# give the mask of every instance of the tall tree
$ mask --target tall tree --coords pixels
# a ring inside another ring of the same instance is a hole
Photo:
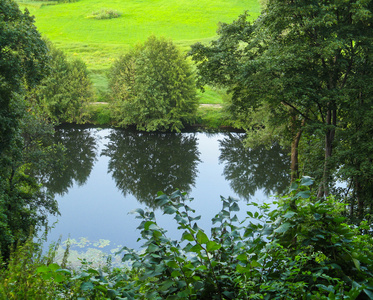
[[[372,24],[373,2],[356,0],[346,1],[316,1],[304,0],[294,1],[269,0],[260,17],[251,25],[247,20],[245,14],[231,24],[222,24],[219,30],[220,37],[209,46],[198,44],[193,47],[191,53],[193,59],[197,62],[201,83],[217,84],[229,87],[232,94],[231,110],[237,115],[247,118],[247,124],[251,123],[249,112],[266,109],[269,122],[263,125],[273,127],[280,123],[287,124],[287,133],[292,137],[292,173],[297,174],[297,148],[303,131],[308,128],[312,128],[312,136],[324,135],[324,163],[318,196],[322,196],[328,193],[331,176],[331,159],[335,142],[336,131],[340,129],[342,117],[348,122],[354,122],[351,112],[351,103],[362,101],[372,104],[372,96],[367,92],[373,83],[370,77],[365,75],[371,73],[373,36]]]
[[[42,79],[48,68],[48,50],[44,42],[41,38],[33,23],[33,19],[28,12],[22,13],[15,2],[8,0],[0,0],[0,233],[0,255],[5,259],[9,258],[10,246],[17,241],[23,242],[29,235],[31,227],[36,228],[45,225],[48,213],[57,213],[56,203],[47,195],[41,192],[39,185],[36,179],[27,174],[27,168],[32,162],[32,156],[30,151],[39,151],[42,143],[40,121],[36,116],[27,111],[24,99],[25,92],[36,86]],[[46,131],[50,130],[44,127]]]

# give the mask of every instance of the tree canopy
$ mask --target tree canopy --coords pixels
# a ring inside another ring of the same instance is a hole
[[[58,212],[56,202],[40,189],[40,185],[35,177],[29,176],[28,169],[36,164],[44,162],[43,151],[47,146],[45,137],[50,133],[50,128],[34,112],[27,108],[24,95],[38,84],[39,84],[48,69],[49,56],[47,47],[33,23],[33,19],[28,12],[22,13],[15,2],[7,0],[0,0],[0,136],[0,253],[3,258],[8,259],[10,254],[10,248],[14,243],[25,241],[33,229],[39,228],[47,224],[47,215],[50,213],[54,214]],[[54,151],[52,146],[48,151]]]
[[[312,145],[313,149],[319,148],[323,149],[323,157],[317,156],[317,151],[309,152],[323,162],[322,171],[316,172],[311,165],[302,165],[304,171],[315,176],[319,181],[319,196],[328,194],[333,171],[346,162],[335,156],[335,150],[342,142],[346,147],[349,139],[348,130],[354,128],[369,135],[369,113],[372,107],[372,81],[373,59],[372,55],[373,37],[372,23],[373,19],[373,1],[290,1],[269,0],[260,17],[252,24],[247,21],[247,14],[243,15],[231,24],[221,24],[218,31],[219,38],[207,46],[198,43],[192,47],[191,56],[198,65],[199,81],[201,85],[208,83],[228,88],[231,95],[230,111],[243,127],[250,130],[254,128],[274,132],[278,138],[292,141],[292,166],[293,178],[299,177],[298,162],[298,148],[302,133],[307,133],[307,139]],[[363,181],[368,180],[372,186],[371,166]],[[265,115],[264,123],[254,117],[260,114]],[[352,175],[348,180],[357,181],[363,180]],[[359,107],[366,107],[356,115],[356,109]],[[372,163],[372,151],[366,153]]]
[[[198,105],[193,74],[190,65],[172,42],[163,38],[158,38],[151,36],[143,45],[139,45],[117,60],[114,64],[109,75],[109,84],[112,93],[114,114],[120,126],[136,125],[137,129],[149,131],[163,130],[179,131],[183,128],[184,124],[192,121]]]

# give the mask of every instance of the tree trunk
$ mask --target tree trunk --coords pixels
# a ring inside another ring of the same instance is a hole
[[[299,178],[299,173],[298,154],[298,148],[300,140],[302,133],[303,126],[305,122],[303,119],[301,127],[298,130],[293,139],[291,146],[291,183],[295,181],[295,180]]]
[[[318,193],[318,197],[329,196],[330,170],[330,158],[332,157],[333,143],[335,135],[336,117],[336,110],[328,110],[327,114],[326,123],[327,128],[325,135],[325,152],[324,165],[323,178],[322,178]]]

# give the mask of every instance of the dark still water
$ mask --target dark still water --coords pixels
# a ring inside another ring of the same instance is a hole
[[[100,247],[105,251],[121,245],[137,249],[142,245],[136,241],[140,234],[136,228],[140,222],[130,211],[140,207],[148,207],[155,210],[159,225],[168,230],[170,237],[178,238],[177,226],[171,216],[165,215],[154,205],[153,198],[159,190],[169,194],[177,188],[188,193],[195,200],[190,204],[202,217],[198,225],[209,233],[212,217],[221,210],[220,196],[226,197],[230,196],[240,199],[241,217],[245,216],[245,204],[248,200],[259,202],[268,201],[268,196],[283,191],[287,188],[289,180],[288,172],[289,160],[287,153],[276,145],[270,148],[245,149],[242,144],[244,133],[172,133],[140,133],[128,130],[83,128],[57,128],[56,141],[66,148],[67,156],[56,161],[56,168],[46,176],[48,189],[55,194],[59,204],[61,215],[48,237],[48,242],[55,241],[62,235],[62,240],[69,238],[79,241],[82,246],[93,246]]]

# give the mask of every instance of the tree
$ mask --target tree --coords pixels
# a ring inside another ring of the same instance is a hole
[[[194,78],[190,66],[174,44],[164,38],[158,38],[151,36],[143,45],[139,45],[117,60],[111,70],[109,77],[109,85],[112,91],[114,115],[120,126],[136,125],[139,130],[153,131],[158,130],[180,131],[185,124],[192,121],[198,105],[196,94]]]
[[[11,245],[17,242],[24,242],[30,234],[31,230],[46,226],[48,213],[56,214],[58,212],[56,202],[46,194],[42,192],[36,178],[28,175],[28,168],[33,165],[35,154],[41,152],[45,141],[43,132],[47,134],[48,128],[41,123],[42,119],[37,116],[27,108],[24,98],[25,93],[36,86],[42,79],[48,69],[48,49],[38,33],[28,12],[22,13],[15,2],[8,0],[0,0],[0,135],[0,254],[5,260],[9,258]]]
[[[237,116],[244,116],[248,125],[257,120],[251,120],[248,112],[266,110],[268,123],[264,124],[267,130],[281,124],[286,124],[286,130],[281,134],[292,138],[292,174],[294,180],[298,175],[297,152],[302,133],[306,130],[313,139],[323,138],[324,157],[317,158],[324,161],[322,174],[319,179],[319,197],[328,194],[333,168],[341,164],[336,160],[332,160],[333,148],[337,145],[335,137],[338,131],[342,130],[342,122],[351,126],[356,120],[350,107],[362,102],[372,104],[371,86],[372,58],[373,33],[372,26],[373,1],[308,1],[288,1],[270,0],[259,18],[252,25],[248,22],[245,14],[231,24],[222,24],[218,32],[220,37],[209,46],[194,45],[191,52],[192,57],[198,64],[200,82],[224,86],[229,88],[232,95],[231,110]]]
[[[43,107],[45,112],[53,122],[61,123],[70,122],[83,123],[87,113],[86,108],[89,103],[93,101],[94,94],[91,80],[89,79],[87,67],[83,61],[76,59],[69,61],[61,50],[54,47],[52,43],[48,41],[47,43],[51,59],[50,66],[51,72],[41,82],[31,97],[36,97],[38,104]]]
[[[18,121],[22,110],[17,108],[19,100],[19,95],[27,88],[34,87],[42,78],[47,69],[47,63],[48,58],[46,45],[41,39],[33,23],[33,19],[29,14],[27,10],[23,14],[19,9],[16,3],[10,0],[1,0],[0,3],[0,104],[0,153],[9,146],[18,126]]]

